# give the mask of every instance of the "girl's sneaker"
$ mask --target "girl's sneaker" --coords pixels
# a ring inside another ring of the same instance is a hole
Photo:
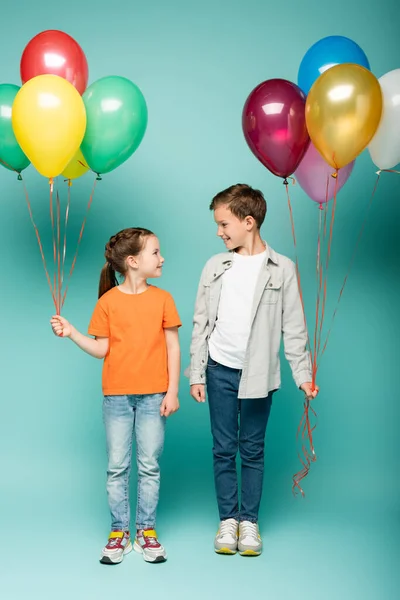
[[[245,556],[259,556],[262,552],[262,542],[257,523],[253,523],[249,521],[244,521],[239,523],[239,538],[238,547],[240,555]]]
[[[156,531],[153,529],[146,528],[148,529],[137,530],[137,532],[134,544],[134,550],[139,553],[142,553],[144,560],[148,562],[157,563],[166,561],[167,557],[165,549],[158,541]]]
[[[107,545],[103,549],[100,561],[103,564],[108,564],[112,565],[121,563],[125,555],[132,551],[132,545],[129,531],[111,531]]]
[[[222,520],[214,541],[214,549],[216,553],[229,555],[236,554],[238,547],[238,528],[239,524],[236,519],[230,518],[231,519]]]

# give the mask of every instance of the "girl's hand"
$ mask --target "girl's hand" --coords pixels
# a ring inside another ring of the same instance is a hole
[[[179,410],[179,406],[180,406],[178,397],[176,394],[168,393],[165,396],[160,408],[160,415],[163,417],[168,417]]]
[[[72,327],[68,321],[65,318],[58,315],[56,315],[51,318],[50,322],[54,334],[59,337],[70,337],[72,332]]]

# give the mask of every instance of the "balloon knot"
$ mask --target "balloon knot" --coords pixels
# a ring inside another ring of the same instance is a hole
[[[21,173],[18,173],[17,181],[18,179],[18,181],[22,181],[22,177]]]
[[[336,179],[338,175],[337,171],[336,171],[330,175],[335,179]]]
[[[100,174],[98,172],[97,175],[96,179],[97,181],[101,181],[102,179]]]
[[[284,185],[288,186],[289,183],[287,178],[285,178],[283,182],[283,186]]]

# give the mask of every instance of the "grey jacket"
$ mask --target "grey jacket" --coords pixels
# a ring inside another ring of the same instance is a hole
[[[251,329],[239,386],[239,398],[261,398],[267,396],[270,391],[278,389],[281,383],[279,354],[282,336],[284,344],[285,355],[290,364],[295,382],[298,387],[312,380],[310,355],[307,349],[307,335],[294,263],[289,259],[275,252],[267,245],[267,256],[264,268],[261,270],[255,290],[251,319]],[[193,330],[190,350],[191,360],[189,377],[191,384],[205,384],[208,353],[208,339],[216,323],[223,273],[232,266],[232,252],[225,252],[214,256],[207,262],[202,272],[196,300],[193,322]]]

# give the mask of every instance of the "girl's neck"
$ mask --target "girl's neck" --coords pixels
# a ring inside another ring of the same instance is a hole
[[[128,274],[122,284],[118,286],[121,291],[128,294],[140,294],[144,292],[148,289],[149,285],[147,282],[147,280],[142,277]]]

